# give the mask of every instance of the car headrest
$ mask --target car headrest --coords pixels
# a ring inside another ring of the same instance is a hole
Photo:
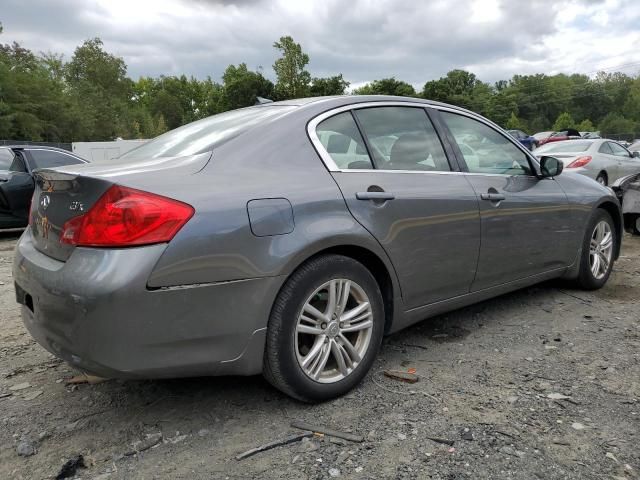
[[[347,153],[352,139],[346,135],[338,134],[333,134],[329,139],[327,146],[327,153],[334,153],[338,154]]]
[[[428,140],[424,134],[414,133],[401,135],[394,143],[390,152],[390,163],[395,165],[402,164],[409,164],[414,165],[428,158],[430,154],[430,146]]]

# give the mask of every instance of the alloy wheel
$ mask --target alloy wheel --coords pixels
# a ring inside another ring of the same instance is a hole
[[[597,223],[592,234],[590,243],[589,262],[590,268],[594,278],[598,280],[603,278],[606,274],[609,268],[611,262],[613,251],[613,236],[610,224],[603,220]]]
[[[347,279],[333,279],[317,288],[305,302],[298,317],[295,335],[295,350],[299,366],[308,377],[320,383],[334,383],[342,380],[353,372],[365,356],[372,336],[373,322],[373,311],[364,289],[355,282]]]

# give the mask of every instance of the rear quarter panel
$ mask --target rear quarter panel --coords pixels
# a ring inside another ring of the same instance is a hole
[[[393,273],[392,267],[380,245],[348,212],[341,192],[318,156],[306,134],[306,123],[310,114],[294,112],[270,124],[256,128],[216,148],[211,160],[205,169],[185,182],[164,186],[156,192],[188,202],[196,208],[196,214],[171,242],[149,278],[148,285],[154,287],[207,283],[270,276],[288,275],[307,258],[324,249],[340,245],[357,245],[376,253]],[[247,211],[247,203],[257,199],[287,199],[292,206],[294,228],[289,234],[258,236],[252,232]]]

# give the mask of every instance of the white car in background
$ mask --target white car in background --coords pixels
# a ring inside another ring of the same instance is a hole
[[[632,174],[640,173],[640,152],[632,153],[615,141],[604,139],[584,139],[578,140],[561,141],[547,144],[540,147],[533,153],[539,159],[544,156],[552,156],[562,161],[566,172],[572,171],[589,177],[606,186],[611,184],[619,178]]]

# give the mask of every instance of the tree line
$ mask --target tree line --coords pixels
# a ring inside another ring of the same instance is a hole
[[[308,70],[309,57],[291,37],[285,35],[272,45],[280,53],[273,66],[275,83],[265,76],[262,69],[252,70],[244,63],[227,66],[219,83],[210,77],[203,80],[185,76],[140,77],[137,81],[128,77],[124,60],[106,51],[100,38],[89,39],[79,46],[68,61],[58,54],[33,52],[16,43],[0,45],[0,139],[67,142],[111,140],[117,138],[150,138],[189,122],[218,113],[255,104],[257,97],[279,100],[313,96],[346,94],[350,83],[340,74],[328,77],[312,77]],[[376,80],[352,91],[354,95],[377,94],[421,97],[461,106],[477,112],[505,127],[527,131],[558,130],[574,127],[580,130],[601,130],[603,134],[634,136],[640,129],[640,76],[601,72],[593,78],[586,75],[519,75],[491,84],[480,81],[472,72],[453,70],[440,79],[427,81],[419,92],[410,84],[392,77]]]

